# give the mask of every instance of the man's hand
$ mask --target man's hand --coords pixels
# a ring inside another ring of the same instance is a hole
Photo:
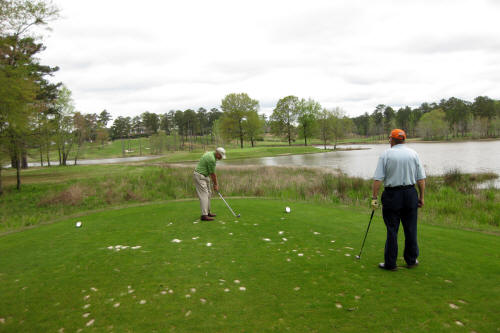
[[[213,187],[216,192],[219,192],[219,188],[218,184],[214,184],[214,186]]]
[[[379,206],[378,200],[376,199],[372,199],[371,201],[371,205],[370,205],[372,209],[372,210],[376,210]]]
[[[420,208],[424,206],[424,200],[423,198],[419,198],[418,201],[418,207]]]

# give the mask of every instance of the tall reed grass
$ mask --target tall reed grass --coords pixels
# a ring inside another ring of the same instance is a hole
[[[0,232],[37,224],[76,213],[116,206],[185,198],[197,198],[192,178],[193,166],[174,166],[165,164],[152,166],[140,166],[122,170],[109,174],[103,174],[102,170],[85,178],[72,179],[55,184],[45,183],[25,185],[21,193],[7,187],[5,195],[0,198]],[[224,166],[217,169],[221,192],[226,196],[263,197],[305,201],[316,201],[368,207],[372,181],[363,179],[349,177],[337,171],[317,168],[253,166]],[[429,177],[426,192],[426,205],[420,212],[420,219],[426,223],[483,229],[498,228],[500,221],[500,190],[492,188],[482,190],[477,187],[477,182],[497,175],[465,175],[455,171],[442,177]],[[192,212],[195,217],[199,212]]]

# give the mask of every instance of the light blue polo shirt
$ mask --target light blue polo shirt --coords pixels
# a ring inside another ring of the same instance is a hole
[[[383,181],[385,187],[390,187],[410,185],[414,185],[419,180],[426,178],[425,171],[417,153],[412,149],[407,147],[406,144],[397,144],[385,151],[379,158],[377,166],[373,178],[375,180]]]

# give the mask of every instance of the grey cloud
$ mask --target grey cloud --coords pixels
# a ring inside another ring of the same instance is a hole
[[[332,43],[340,37],[347,35],[357,30],[358,22],[363,19],[365,13],[364,8],[350,4],[349,6],[338,5],[337,7],[332,7],[333,1],[329,8],[323,8],[306,10],[297,13],[278,22],[280,25],[273,29],[271,37],[274,42],[279,44],[284,43],[289,43],[307,45],[312,44],[319,45]]]
[[[95,66],[96,62],[89,59],[79,59],[68,57],[69,58],[63,57],[65,58],[62,57],[58,58],[51,58],[51,62],[58,64],[58,66],[62,69],[60,70],[74,71],[78,72],[84,70],[89,69]]]
[[[82,89],[83,91],[87,92],[120,93],[118,92],[126,93],[134,91],[139,91],[148,90],[157,87],[161,85],[159,82],[155,83],[150,81],[141,81],[119,82],[112,82],[114,81],[103,82],[101,81]]]
[[[366,74],[365,75],[361,74],[348,73],[344,73],[342,76],[343,80],[347,83],[350,83],[356,85],[370,85],[376,83],[380,81],[380,77],[377,77]]]
[[[443,37],[439,38],[434,36],[423,36],[413,39],[406,44],[403,48],[406,52],[413,53],[435,54],[442,53],[448,53],[474,51],[500,52],[500,41],[498,38],[498,34],[488,36],[480,35],[470,35]]]
[[[265,98],[261,100],[259,100],[259,105],[261,109],[274,109],[277,103],[278,99],[275,99]],[[251,96],[250,96],[252,98],[256,98]],[[282,97],[277,97],[280,98]]]
[[[402,73],[401,69],[390,69],[385,66],[381,66],[377,67],[377,63],[370,64],[360,64],[353,66],[346,66],[340,69],[336,74],[339,77],[346,83],[358,86],[366,86],[368,89],[371,85],[387,82],[392,82],[394,83],[400,81],[402,77],[407,77],[407,73]]]
[[[264,75],[274,73],[278,71],[295,71],[315,69],[322,69],[322,59],[317,57],[316,61],[312,63],[305,59],[295,59],[279,58],[275,56],[270,56],[251,59],[244,59],[220,61],[214,61],[209,66],[222,80],[218,82],[222,84],[229,83],[238,82]]]
[[[359,93],[353,93],[342,96],[341,95],[341,100],[347,102],[360,102],[372,100],[375,97],[374,94],[365,92],[361,92]]]
[[[146,30],[138,29],[132,25],[128,26],[108,25],[104,22],[105,26],[96,22],[93,24],[76,24],[78,25],[68,24],[68,19],[64,19],[56,23],[54,29],[61,38],[70,39],[89,39],[93,40],[97,39],[108,40],[124,39],[149,41],[153,39],[153,35]],[[61,24],[61,28],[57,27]]]

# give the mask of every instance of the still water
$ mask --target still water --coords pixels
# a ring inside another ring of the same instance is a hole
[[[134,157],[123,157],[119,158],[97,159],[87,159],[77,160],[77,165],[90,165],[107,164],[118,163],[135,162],[148,160],[158,158],[159,156],[138,156]],[[38,167],[41,165],[40,162],[31,162],[27,164],[30,167]],[[67,165],[74,165],[74,159],[67,159]],[[52,166],[59,165],[58,159],[50,162]],[[6,164],[5,168],[9,168],[11,166]],[[43,166],[47,166],[46,161]]]
[[[466,173],[493,172],[500,175],[500,141],[472,141],[470,142],[448,143],[407,143],[407,145],[418,153],[428,175],[440,175],[451,169],[457,169]],[[367,179],[372,177],[380,154],[386,149],[390,148],[389,144],[363,144],[359,145],[337,146],[341,148],[352,148],[357,150],[328,152],[326,153],[269,157],[218,162],[218,165],[254,165],[277,166],[298,166],[321,167],[339,169],[349,175]],[[497,179],[495,186],[500,188],[500,180]]]

